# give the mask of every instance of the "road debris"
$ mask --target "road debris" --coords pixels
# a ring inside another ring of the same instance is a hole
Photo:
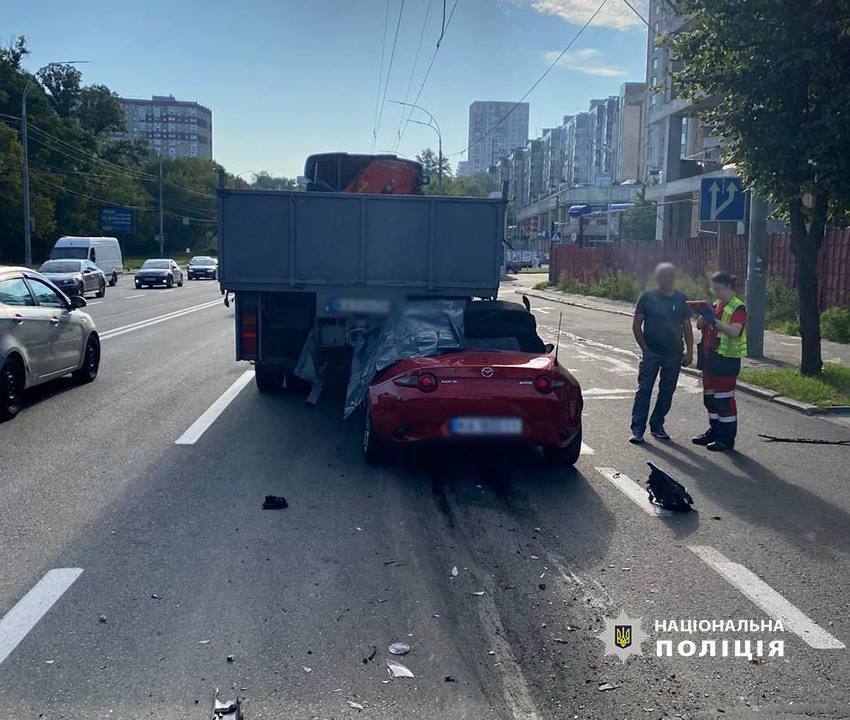
[[[364,710],[365,709],[363,705],[359,703],[352,701],[348,700],[350,701],[347,701],[349,706],[354,709],[360,710]]]
[[[313,669],[309,666],[303,666],[303,668],[302,668],[305,673],[311,673]]]
[[[646,486],[650,502],[664,509],[676,512],[687,512],[692,510],[693,499],[682,485],[669,475],[649,461],[650,473]]]
[[[457,577],[459,573],[458,570],[459,569],[455,566],[453,566],[451,570],[451,576],[453,577]]]
[[[241,701],[238,696],[233,700],[220,701],[219,696],[219,691],[217,687],[214,694],[212,713],[212,718],[215,719],[225,717],[229,720],[240,720],[241,716]]]
[[[288,507],[288,503],[283,496],[266,495],[261,509],[285,509]]]
[[[799,444],[812,444],[833,445],[850,446],[850,440],[828,440],[812,438],[798,437],[780,437],[762,434],[757,435],[767,442],[794,443]]]
[[[485,595],[485,591],[472,591],[470,594],[474,596],[483,596]]]
[[[105,615],[101,614],[99,617],[99,622],[101,623],[105,623],[107,622],[107,618]]]
[[[210,643],[210,641],[209,639],[205,639],[197,642],[199,643],[197,644],[205,645]]]
[[[401,642],[397,642],[389,645],[388,650],[390,654],[397,655],[402,655],[406,654],[410,651],[410,647],[407,643]]]
[[[394,662],[390,660],[386,660],[388,674],[391,679],[404,678],[413,678],[415,677],[412,671],[402,664]]]
[[[234,662],[235,658],[233,655],[228,655],[226,656],[226,660],[229,664],[230,663]]]
[[[158,594],[154,593],[150,596],[152,600],[153,599],[157,600],[161,598],[160,597]]]
[[[606,682],[599,685],[598,687],[598,691],[602,692],[615,690],[619,687]]]
[[[375,658],[377,651],[377,646],[371,644],[370,649],[370,654],[362,659],[363,664],[367,664]]]
[[[453,676],[447,675],[444,679],[445,682],[456,683],[457,681]]]

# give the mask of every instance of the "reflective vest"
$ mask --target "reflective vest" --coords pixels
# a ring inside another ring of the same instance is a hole
[[[717,354],[723,357],[734,358],[742,358],[746,356],[747,350],[746,327],[744,327],[737,338],[732,338],[718,331],[719,339],[719,345],[717,349]],[[736,309],[745,305],[738,297],[732,297],[723,309],[720,320],[727,324],[731,323],[732,316]]]

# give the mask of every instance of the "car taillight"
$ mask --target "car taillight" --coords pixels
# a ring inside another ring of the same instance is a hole
[[[408,387],[413,387],[427,393],[433,392],[437,387],[437,379],[432,373],[423,373],[421,374],[407,375],[394,378],[393,382],[397,385]]]
[[[242,350],[242,355],[257,355],[258,349],[257,316],[256,311],[251,309],[244,309],[242,315],[242,330],[241,334]]]
[[[534,385],[536,390],[542,394],[547,394],[553,391],[554,389],[563,387],[567,384],[562,378],[554,377],[547,375],[540,375],[535,378]]]

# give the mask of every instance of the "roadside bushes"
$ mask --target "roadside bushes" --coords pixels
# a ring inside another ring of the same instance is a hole
[[[644,288],[642,284],[635,275],[614,272],[603,276],[593,283],[587,283],[562,277],[558,285],[558,289],[563,292],[579,294],[631,302],[635,302]]]
[[[821,314],[821,333],[824,338],[837,342],[844,343],[850,343],[850,309],[837,307],[830,307]]]

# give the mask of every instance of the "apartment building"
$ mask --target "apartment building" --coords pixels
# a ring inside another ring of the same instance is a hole
[[[150,99],[118,98],[126,116],[127,126],[126,132],[112,134],[115,139],[142,140],[147,141],[155,153],[167,157],[197,157],[205,159],[212,159],[212,114],[210,109],[193,101],[176,100],[172,94],[167,96],[154,96]]]
[[[489,168],[497,163],[499,158],[508,155],[513,148],[525,146],[528,139],[529,117],[529,104],[500,101],[475,101],[469,107],[468,144],[469,149],[468,154],[466,172],[471,175],[487,172]]]

